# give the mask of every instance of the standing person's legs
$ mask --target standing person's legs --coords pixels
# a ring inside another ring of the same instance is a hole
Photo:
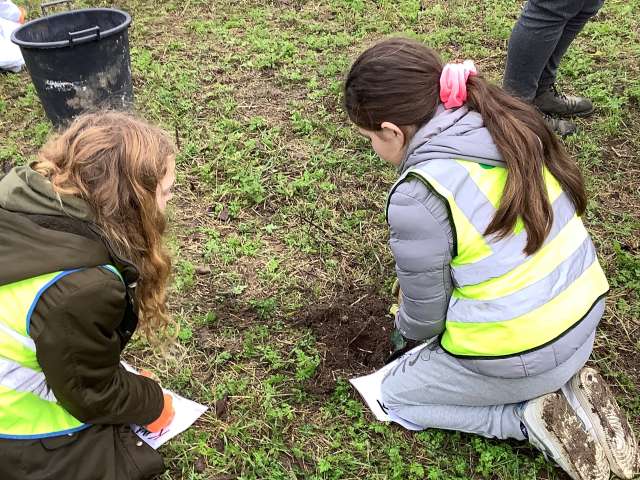
[[[504,88],[513,94],[527,101],[532,101],[536,95],[542,74],[559,44],[568,23],[582,11],[586,0],[529,0],[512,32],[509,42],[506,68],[504,78]]]
[[[547,372],[535,376],[519,378],[504,378],[481,375],[466,368],[455,358],[443,351],[436,341],[404,359],[389,372],[382,385],[382,394],[384,405],[400,417],[424,428],[438,428],[479,434],[487,437],[525,439],[521,428],[520,407],[518,403],[558,390],[582,367],[589,357],[592,347],[592,341],[586,343],[563,364]]]
[[[575,2],[584,4],[583,9],[566,23],[564,30],[553,52],[543,70],[538,83],[538,94],[550,89],[555,82],[558,68],[561,60],[569,46],[583,28],[587,21],[595,15],[604,4],[604,0],[587,0],[583,2]]]

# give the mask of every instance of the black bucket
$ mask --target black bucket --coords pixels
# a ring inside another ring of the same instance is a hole
[[[75,10],[37,19],[22,26],[13,33],[11,38],[14,43],[20,46],[26,65],[46,114],[55,126],[62,126],[80,113],[105,108],[124,110],[129,109],[133,102],[128,33],[131,18],[128,13],[116,9],[97,8]]]

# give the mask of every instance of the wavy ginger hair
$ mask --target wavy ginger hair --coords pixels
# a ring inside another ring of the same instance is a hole
[[[176,153],[175,146],[164,131],[126,113],[108,112],[87,114],[78,117],[66,130],[50,139],[38,154],[38,160],[31,166],[34,170],[48,178],[57,193],[80,197],[89,205],[94,215],[94,221],[116,253],[136,265],[140,275],[135,291],[140,327],[148,339],[157,339],[159,332],[165,331],[170,321],[166,306],[166,289],[171,269],[170,259],[162,244],[162,236],[166,227],[165,216],[157,204],[156,195],[157,186],[166,175]]]

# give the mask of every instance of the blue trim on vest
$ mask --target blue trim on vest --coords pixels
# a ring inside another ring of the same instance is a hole
[[[80,431],[84,430],[92,426],[91,424],[85,424],[74,428],[52,433],[45,434],[29,435],[8,435],[0,434],[0,439],[21,440],[27,440],[47,438],[62,436],[71,434]]]
[[[122,275],[117,269],[117,268],[111,265],[107,264],[108,265],[101,265],[100,268],[111,272],[117,276],[122,282],[126,287],[126,284]]]
[[[0,439],[21,440],[27,440],[57,437],[67,435],[84,430],[92,426],[93,425],[84,423],[78,427],[61,431],[44,434],[30,435],[10,435],[0,434]],[[79,268],[61,272],[43,286],[37,293],[28,311],[26,319],[26,331],[29,336],[30,330],[30,323],[33,312],[42,294],[52,285],[60,279],[68,275],[86,269],[84,268]],[[124,283],[124,279],[118,270],[114,267],[110,265],[103,265],[98,267],[111,272],[118,277]]]
[[[83,269],[76,269],[72,270],[63,271],[57,275],[41,288],[37,293],[31,305],[27,314],[26,321],[26,332],[28,336],[30,333],[30,325],[31,317],[40,298],[43,293],[52,285],[61,278],[75,272],[82,270]]]

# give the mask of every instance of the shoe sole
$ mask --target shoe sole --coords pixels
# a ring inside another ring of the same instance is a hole
[[[526,416],[533,415],[542,420],[537,425],[544,429],[546,436],[552,445],[559,453],[565,464],[559,466],[574,480],[608,480],[610,476],[610,471],[606,456],[603,449],[593,437],[583,429],[581,422],[563,395],[556,393],[545,395],[529,412],[525,412],[525,420],[530,423],[534,423]],[[529,434],[536,434],[530,430]],[[544,444],[540,439],[539,443]]]
[[[595,110],[595,108],[592,108],[592,109],[582,112],[570,114],[567,116],[580,117],[587,117],[593,114]]]
[[[593,107],[589,110],[584,111],[580,112],[571,112],[573,113],[565,112],[557,112],[545,111],[537,107],[539,111],[550,116],[555,117],[562,118],[587,117],[591,115],[595,112],[595,107]]]
[[[593,426],[595,436],[603,448],[613,473],[621,479],[632,479],[639,469],[640,454],[635,436],[626,416],[621,410],[605,381],[597,371],[591,368],[583,368],[571,381],[572,389]]]

